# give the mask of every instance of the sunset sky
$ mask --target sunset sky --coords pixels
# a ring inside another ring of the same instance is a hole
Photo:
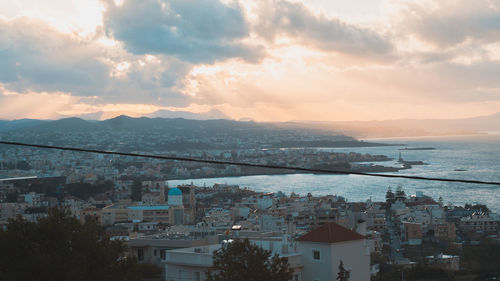
[[[0,0],[0,119],[40,118],[55,119],[70,116],[80,116],[104,119],[123,114],[139,117],[161,109],[196,112],[218,111],[232,119],[250,118],[259,121],[316,120],[324,121],[447,118],[480,116],[500,112],[500,0],[434,0],[312,0],[296,1],[248,0],[172,0],[94,0]]]

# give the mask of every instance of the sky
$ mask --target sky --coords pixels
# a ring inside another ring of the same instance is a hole
[[[236,120],[277,121],[302,120],[328,121],[451,118],[462,118],[492,114],[500,111],[500,0],[282,0],[171,0],[16,0],[0,0],[0,119],[10,120],[23,118],[56,119],[71,116],[99,119],[107,119],[118,115],[143,116],[161,110],[201,113],[216,112]]]

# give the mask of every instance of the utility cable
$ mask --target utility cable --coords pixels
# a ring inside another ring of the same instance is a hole
[[[25,143],[6,141],[0,141],[0,144],[12,145],[48,149],[52,149],[102,154],[149,158],[155,159],[181,161],[203,163],[209,164],[228,165],[259,168],[274,169],[289,170],[314,173],[331,174],[357,175],[374,177],[395,178],[399,178],[430,181],[451,182],[475,184],[498,185],[500,186],[500,182],[475,180],[427,177],[406,175],[384,174],[377,174],[361,172],[337,170],[316,169],[310,168],[287,166],[272,165],[251,163],[227,161],[213,160],[184,157],[167,156],[133,153],[88,149],[82,148],[68,147]]]

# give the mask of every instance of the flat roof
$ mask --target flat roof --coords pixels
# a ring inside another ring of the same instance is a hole
[[[169,208],[169,206],[167,205],[155,205],[151,206],[130,206],[127,208],[134,210],[168,210]]]
[[[26,176],[24,177],[19,177],[5,178],[1,178],[0,181],[11,181],[20,180],[31,179],[35,179],[39,177],[35,176]]]

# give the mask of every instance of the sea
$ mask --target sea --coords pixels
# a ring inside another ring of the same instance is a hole
[[[437,201],[441,196],[445,205],[485,204],[496,213],[500,213],[500,185],[472,184],[375,177],[356,175],[289,174],[287,175],[267,175],[174,180],[167,181],[169,186],[192,183],[199,186],[211,186],[216,183],[238,185],[242,188],[247,187],[258,192],[276,192],[281,191],[287,194],[293,192],[303,195],[310,193],[314,195],[336,195],[343,196],[348,202],[357,202],[369,200],[382,202],[389,187],[394,191],[400,185],[408,196],[421,190],[425,195],[433,197]],[[374,155],[385,155],[394,159],[390,161],[374,162],[374,164],[388,166],[401,166],[397,163],[400,151],[404,161],[423,161],[427,165],[414,165],[411,169],[401,170],[393,174],[441,178],[466,179],[500,182],[500,132],[489,132],[482,135],[434,137],[368,139],[363,140],[400,145],[394,146],[364,147],[354,148],[316,148],[320,150],[339,152],[349,152],[368,153]],[[406,148],[429,148],[434,150],[399,150]]]

